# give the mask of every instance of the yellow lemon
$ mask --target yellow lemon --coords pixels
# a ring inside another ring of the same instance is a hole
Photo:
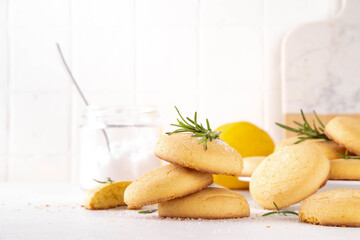
[[[246,182],[238,180],[237,177],[224,175],[215,175],[214,173],[213,178],[213,182],[224,187],[231,189],[248,189],[249,187],[249,182]]]
[[[220,126],[214,131],[221,131],[220,138],[230,145],[232,147],[238,151],[243,157],[262,156],[267,156],[274,152],[274,144],[272,140],[268,134],[263,130],[256,126],[248,122],[234,122],[236,123],[231,123]]]
[[[236,123],[231,123],[220,126],[214,131],[221,131],[220,138],[230,145],[232,147],[238,151],[243,157],[260,156],[267,156],[271,154],[274,150],[274,144],[272,140],[268,134],[263,130],[256,126],[248,122],[234,122]],[[250,186],[248,182],[239,181],[237,177],[221,175],[214,175],[214,182],[222,186],[232,189],[246,189]]]

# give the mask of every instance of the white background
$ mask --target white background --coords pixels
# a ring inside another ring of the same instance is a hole
[[[232,121],[249,121],[267,130],[275,141],[282,139],[282,131],[274,126],[274,122],[282,120],[280,77],[280,43],[285,33],[302,24],[314,21],[322,21],[334,17],[341,4],[339,0],[142,0],[0,0],[0,181],[77,181],[78,127],[83,105],[64,70],[54,44],[60,43],[77,79],[91,103],[111,105],[152,104],[159,108],[163,123],[173,122],[176,115],[172,107],[176,104],[185,115],[193,114],[196,109],[202,117],[208,117],[213,127]]]

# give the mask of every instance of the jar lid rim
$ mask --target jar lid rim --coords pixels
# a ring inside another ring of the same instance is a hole
[[[139,106],[134,106],[136,105],[130,106],[125,106],[127,105],[121,106],[101,105],[90,105],[86,107],[85,112],[85,116],[89,116],[110,115],[127,115],[148,114],[157,114],[157,108],[154,106],[147,105]]]
[[[90,105],[86,107],[83,117],[90,122],[101,122],[107,125],[119,125],[127,124],[125,125],[142,124],[148,124],[152,122],[157,121],[158,116],[158,112],[156,107],[147,105],[137,106],[112,106]]]
[[[94,104],[86,106],[86,111],[108,110],[141,110],[141,112],[157,112],[157,107],[153,105],[101,105]]]

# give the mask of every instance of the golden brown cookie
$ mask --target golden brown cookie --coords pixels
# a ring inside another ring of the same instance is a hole
[[[346,150],[346,149],[333,141],[329,141],[322,139],[309,139],[297,144],[308,144],[315,147],[319,148],[326,156],[329,160],[333,159],[337,159],[339,156],[336,154],[340,154],[344,155]],[[276,145],[275,151],[277,151],[282,148],[288,146],[294,145],[295,142],[299,140],[297,137],[292,137],[283,140]]]
[[[360,180],[360,159],[347,159],[339,158],[341,159],[336,159],[330,160],[330,172],[329,179],[334,180]]]
[[[113,208],[119,206],[125,206],[124,197],[124,192],[127,187],[132,182],[115,182],[108,184],[102,184],[94,188],[87,191],[86,196],[84,200],[84,207],[91,210],[100,209],[106,209]]]
[[[360,155],[360,119],[353,118],[347,117],[335,117],[326,124],[325,131],[326,135],[331,139],[340,145],[343,146],[351,152],[357,154],[355,155]]]
[[[301,205],[299,211],[299,217],[301,221],[313,224],[326,225],[333,226],[337,226],[360,227],[360,190],[348,189],[337,189],[335,190],[325,191],[313,195],[307,198]]]
[[[157,203],[180,197],[199,191],[212,183],[213,179],[211,174],[202,172],[198,172],[191,169],[169,164],[155,169],[147,173],[129,185],[125,192],[124,200],[127,205],[133,208]]]
[[[243,167],[243,163],[241,155],[236,150],[232,148],[226,143],[219,139],[215,139],[212,141],[207,143],[208,147],[206,151],[203,144],[198,144],[200,139],[195,137],[191,137],[192,133],[177,133],[175,134],[161,136],[155,148],[155,155],[159,158],[168,162],[185,167],[191,168],[198,171],[209,172],[209,173],[227,175],[240,175]]]
[[[345,155],[346,149],[333,141],[332,141],[322,140],[324,141],[320,141],[304,143],[305,144],[319,148],[325,155],[329,160],[339,158],[339,154]]]
[[[240,194],[230,190],[221,188],[213,188],[209,187],[200,191],[184,197],[175,199],[168,201],[159,203],[158,208],[158,212],[160,217],[185,218],[192,218],[215,219],[235,218],[248,217],[250,214],[250,210],[249,205],[245,197]]]
[[[293,145],[298,141],[299,141],[299,139],[296,135],[296,137],[292,137],[286,138],[276,144],[274,152],[275,152],[285,147]],[[304,141],[300,143],[299,144],[307,143],[312,142],[324,141],[323,140],[323,139],[309,139]]]
[[[312,147],[306,144],[300,144],[287,147],[280,150],[272,154],[260,163],[252,175],[250,183],[250,193],[255,202],[266,209],[275,209],[273,202],[277,204],[279,208],[283,208],[299,202],[315,192],[326,183],[329,174],[330,166],[329,161],[323,153],[317,148]]]
[[[250,177],[256,168],[266,157],[262,156],[256,156],[254,157],[249,157],[243,158],[243,163],[244,167],[240,176],[249,177]]]

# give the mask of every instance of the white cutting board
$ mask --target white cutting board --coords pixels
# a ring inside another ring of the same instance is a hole
[[[360,113],[360,0],[348,0],[343,2],[343,7],[338,16],[329,21],[312,23],[301,26],[289,33],[285,38],[282,44],[282,70],[283,112],[285,116],[289,114],[298,114],[300,109],[302,109],[309,114],[314,110],[321,115],[348,114],[356,115]]]

